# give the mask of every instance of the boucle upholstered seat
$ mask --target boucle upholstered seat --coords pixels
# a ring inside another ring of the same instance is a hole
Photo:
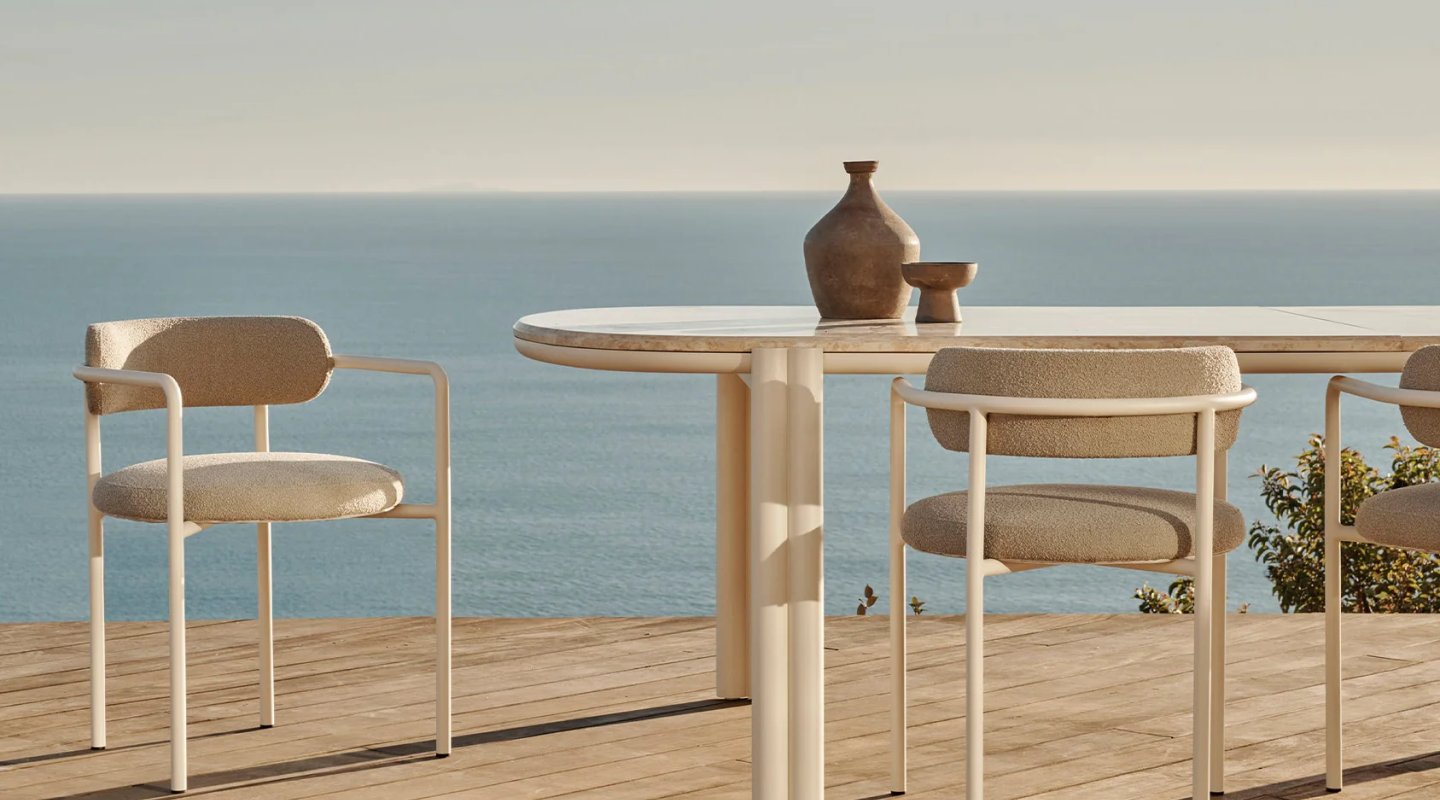
[[[1358,533],[1367,540],[1386,545],[1440,553],[1440,484],[1433,483],[1390,490],[1368,498],[1360,506],[1354,523]],[[1416,351],[1407,359],[1399,384],[1401,388],[1428,391],[1440,391],[1440,346],[1427,346]],[[1417,441],[1431,447],[1440,446],[1440,409],[1402,406],[1400,407],[1403,424]]]
[[[1384,545],[1440,553],[1440,484],[1431,483],[1394,489],[1372,496],[1361,503],[1355,518],[1355,529],[1365,540]],[[1400,388],[1425,391],[1440,391],[1440,344],[1418,349],[1408,357],[1399,384]],[[1404,426],[1418,442],[1431,447],[1440,447],[1440,409],[1400,405]]]
[[[393,509],[403,498],[403,479],[398,472],[381,464],[349,457],[307,453],[269,452],[246,452],[184,456],[185,519],[204,524],[250,522],[290,522],[341,519],[376,514]],[[166,522],[167,466],[165,458],[129,466],[100,478],[94,489],[94,506],[109,516],[144,522]]]
[[[1429,483],[1388,490],[1363,500],[1356,513],[1353,528],[1342,525],[1341,492],[1327,493],[1324,530],[1325,543],[1326,735],[1326,790],[1341,792],[1344,781],[1341,687],[1343,593],[1347,584],[1342,553],[1348,542],[1361,541],[1440,554],[1440,484]],[[1418,349],[1407,358],[1397,389],[1343,376],[1333,376],[1326,391],[1325,463],[1340,463],[1344,445],[1341,434],[1341,407],[1344,394],[1398,406],[1406,429],[1421,445],[1440,448],[1440,344]]]
[[[85,430],[89,542],[91,747],[104,750],[107,744],[105,648],[105,517],[164,524],[169,584],[170,713],[170,790],[184,793],[188,785],[185,587],[186,545],[189,536],[225,522],[254,524],[258,639],[259,723],[262,729],[275,726],[272,534],[275,524],[374,516],[434,521],[435,587],[436,756],[446,757],[452,747],[451,616],[451,484],[449,382],[444,370],[434,362],[335,354],[321,328],[303,317],[261,317],[186,317],[128,320],[92,324],[86,332],[85,363],[72,371],[86,386]],[[334,455],[270,451],[270,406],[304,403],[319,397],[338,368],[422,377],[433,389],[435,499],[429,503],[402,503],[404,485],[399,472],[374,462]],[[105,416],[148,409],[162,409],[167,458],[128,466],[105,476],[102,469],[101,422]],[[255,427],[255,452],[184,455],[185,408],[250,405]]]
[[[1240,509],[1224,501],[1224,454],[1236,440],[1241,409],[1254,401],[1256,393],[1242,386],[1236,354],[1224,347],[1135,350],[1070,350],[955,347],[939,350],[931,361],[922,391],[901,377],[892,382],[890,515],[892,680],[891,793],[906,792],[905,548],[965,559],[966,675],[966,794],[976,798],[983,792],[984,590],[989,577],[1064,564],[1092,564],[1144,569],[1193,576],[1195,686],[1193,798],[1207,798],[1221,787],[1223,742],[1225,555],[1242,543],[1246,532]],[[986,463],[989,455],[1082,459],[1195,456],[1195,492],[1124,486],[1057,484],[986,486]],[[926,497],[906,507],[906,406],[924,406],[936,442],[948,450],[970,453],[966,490]]]
[[[1355,526],[1360,535],[1372,542],[1385,545],[1440,553],[1440,484],[1432,483],[1401,488],[1383,492],[1367,499],[1361,504],[1355,519]]]
[[[986,488],[984,556],[1005,561],[1078,564],[1169,561],[1193,556],[1192,534],[1196,503],[1193,493],[1140,487],[1087,485],[1041,484]],[[962,558],[966,556],[968,492],[959,491],[926,498],[909,506],[902,520],[902,535],[907,545],[924,552]],[[1215,555],[1231,552],[1244,541],[1245,523],[1238,507],[1216,499],[1213,548]]]

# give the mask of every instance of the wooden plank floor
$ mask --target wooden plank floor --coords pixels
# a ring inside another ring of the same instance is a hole
[[[749,706],[713,700],[713,633],[710,619],[459,619],[455,639],[455,755],[442,761],[432,758],[431,623],[426,619],[278,620],[277,728],[256,729],[254,622],[200,622],[190,626],[191,793],[248,800],[477,798],[748,799]],[[1031,615],[987,618],[987,798],[1177,800],[1188,795],[1191,625],[1186,617]],[[167,795],[166,637],[162,623],[120,623],[110,626],[110,750],[89,751],[86,629],[78,623],[0,625],[0,798],[139,800]],[[1231,616],[1227,756],[1229,797],[1259,800],[1320,797],[1323,791],[1322,620],[1315,616]],[[1440,790],[1440,616],[1347,618],[1347,798],[1437,799]],[[832,800],[888,798],[885,619],[832,618],[827,627],[827,796]],[[961,617],[921,617],[911,624],[911,794],[917,800],[964,797],[964,635]]]

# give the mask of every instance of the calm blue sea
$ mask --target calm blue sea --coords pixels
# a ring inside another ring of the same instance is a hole
[[[0,197],[0,621],[71,620],[86,616],[86,561],[81,386],[71,378],[89,321],[168,315],[293,314],[317,320],[339,352],[436,359],[453,377],[456,613],[466,615],[687,615],[713,612],[713,378],[584,372],[530,362],[513,352],[509,327],[522,314],[571,307],[660,304],[808,304],[800,241],[836,198],[834,194],[728,194],[724,195],[607,195]],[[1006,305],[1440,304],[1440,194],[895,194],[886,196],[921,236],[925,257],[982,263],[963,303]],[[279,525],[275,545],[277,611],[284,616],[424,615],[431,612],[433,536],[421,521]],[[886,575],[886,378],[856,376],[827,379],[827,604],[830,614],[851,613],[866,582],[884,594]],[[321,399],[272,413],[274,447],[350,454],[389,463],[407,473],[411,500],[431,497],[428,385],[414,378],[340,374]],[[1245,415],[1241,441],[1232,452],[1231,494],[1252,519],[1265,517],[1251,472],[1262,464],[1285,464],[1322,425],[1322,376],[1254,376],[1262,401]],[[1061,568],[987,582],[988,608],[997,611],[1128,611],[1134,587],[1168,577],[1098,568]],[[254,615],[254,533],[249,525],[209,529],[188,542],[188,604],[193,618],[240,618]],[[165,617],[165,545],[162,527],[108,520],[109,614],[115,620]],[[995,459],[994,481],[1089,480],[1185,487],[1193,478],[1191,461],[1043,462]],[[105,418],[108,467],[163,456],[162,416],[148,412]],[[962,562],[912,555],[912,589],[937,613],[964,611]],[[248,409],[187,411],[188,452],[249,448]],[[917,424],[912,433],[912,495],[961,488],[964,458],[939,450]],[[1402,426],[1393,410],[1355,405],[1347,420],[1347,439],[1373,457]],[[1232,555],[1231,602],[1274,611],[1268,585],[1248,550]]]

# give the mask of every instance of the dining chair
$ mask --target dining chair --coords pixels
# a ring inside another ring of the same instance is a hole
[[[1335,793],[1343,789],[1343,752],[1341,690],[1342,542],[1356,542],[1440,553],[1440,483],[1421,484],[1383,491],[1362,501],[1354,516],[1353,525],[1343,525],[1341,470],[1331,466],[1342,464],[1341,396],[1347,394],[1400,407],[1402,420],[1409,433],[1422,444],[1440,448],[1440,344],[1420,348],[1408,357],[1397,389],[1345,376],[1333,376],[1328,385],[1326,401],[1324,500],[1326,673],[1326,787]]]
[[[447,374],[432,362],[332,354],[326,335],[316,324],[303,318],[266,316],[140,319],[92,324],[87,331],[85,364],[72,371],[85,385],[88,489],[92,748],[106,748],[105,612],[103,518],[108,517],[166,525],[168,538],[170,690],[170,789],[176,793],[187,790],[185,567],[185,539],[212,526],[230,523],[257,524],[260,728],[275,725],[271,551],[272,524],[362,517],[434,520],[436,527],[436,754],[443,758],[451,751],[451,532],[449,394]],[[435,391],[435,502],[403,504],[404,484],[400,473],[381,464],[345,456],[270,451],[268,406],[308,402],[323,392],[336,368],[430,376]],[[102,474],[100,420],[105,415],[148,409],[166,410],[166,457]],[[253,406],[255,452],[183,455],[182,409],[209,406]]]
[[[966,798],[981,800],[983,792],[983,578],[1064,564],[1088,564],[1187,575],[1194,577],[1194,798],[1223,790],[1224,555],[1242,544],[1245,533],[1241,511],[1224,500],[1225,453],[1237,437],[1241,409],[1255,401],[1255,391],[1242,385],[1235,353],[1224,347],[1129,350],[1014,349],[959,347],[938,350],[927,371],[924,390],[896,377],[891,390],[890,609],[892,696],[892,793],[906,791],[905,548],[966,560]],[[986,460],[989,455],[1077,459],[1195,456],[1195,492],[1126,486],[1055,484],[986,486]],[[968,454],[968,488],[906,503],[906,405],[925,407],[932,435],[943,448]]]

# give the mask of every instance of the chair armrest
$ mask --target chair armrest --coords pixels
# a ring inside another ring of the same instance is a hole
[[[1328,384],[1332,393],[1349,394],[1382,403],[1427,408],[1440,408],[1440,391],[1405,389],[1383,386],[1347,376],[1334,376]]]
[[[411,508],[411,504],[403,504],[391,512],[376,516],[405,516],[414,513],[429,517],[430,511],[447,526],[450,512],[451,480],[451,457],[450,412],[448,375],[441,366],[433,362],[418,360],[336,354],[333,358],[334,368],[431,376],[435,387],[435,444],[436,500],[434,509]]]
[[[1245,385],[1240,392],[1225,394],[1153,398],[1033,398],[975,395],[930,391],[916,388],[903,378],[896,378],[893,384],[894,392],[908,404],[943,410],[1034,416],[1102,417],[1127,416],[1146,416],[1199,413],[1208,410],[1219,412],[1243,408],[1253,403],[1257,396],[1253,388]]]
[[[433,362],[419,360],[337,354],[332,357],[335,369],[349,369],[407,374],[430,375],[438,380],[446,380],[446,373],[439,365]]]
[[[165,394],[167,407],[183,408],[181,391],[177,381],[171,376],[165,373],[102,368],[81,365],[74,368],[72,373],[75,378],[87,383],[108,383],[151,387],[161,389]]]
[[[187,536],[184,521],[183,461],[183,398],[178,382],[169,374],[152,372],[99,368],[82,365],[75,367],[72,373],[76,378],[87,383],[106,383],[153,387],[162,390],[166,399],[167,437],[166,459],[167,463],[167,518],[172,564],[178,559],[183,565],[183,539]]]

